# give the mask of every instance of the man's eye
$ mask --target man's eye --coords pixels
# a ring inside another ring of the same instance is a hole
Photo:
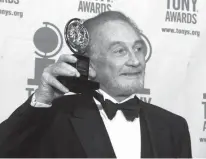
[[[115,51],[115,53],[122,54],[126,53],[126,50],[122,48],[118,49]]]
[[[135,47],[134,50],[136,52],[138,52],[142,51],[142,47]]]

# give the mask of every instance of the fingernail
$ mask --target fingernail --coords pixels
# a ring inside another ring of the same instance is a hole
[[[73,56],[72,57],[73,62],[77,62],[77,58]]]
[[[78,72],[76,72],[76,76],[79,77],[80,77],[80,73]]]
[[[69,91],[70,90],[66,88],[64,89],[65,93],[68,93]]]

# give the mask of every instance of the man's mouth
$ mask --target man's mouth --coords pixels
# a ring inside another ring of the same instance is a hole
[[[142,74],[141,70],[140,72],[126,72],[121,74],[122,76],[131,77],[136,77],[142,75]]]

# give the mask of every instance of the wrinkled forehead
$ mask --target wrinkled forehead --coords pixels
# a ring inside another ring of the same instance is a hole
[[[107,38],[107,40],[113,40],[111,41],[118,40],[128,40],[130,41],[135,39],[136,40],[140,39],[141,38],[139,32],[135,31],[137,30],[128,23],[120,20],[114,20],[116,21],[111,21],[107,22],[100,26],[98,30],[102,37]]]

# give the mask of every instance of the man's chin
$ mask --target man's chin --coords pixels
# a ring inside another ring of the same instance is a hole
[[[130,81],[131,82],[125,81],[123,81],[117,85],[119,85],[119,93],[126,95],[129,95],[137,93],[144,88],[144,82],[142,81],[137,81],[137,80],[132,82]]]

